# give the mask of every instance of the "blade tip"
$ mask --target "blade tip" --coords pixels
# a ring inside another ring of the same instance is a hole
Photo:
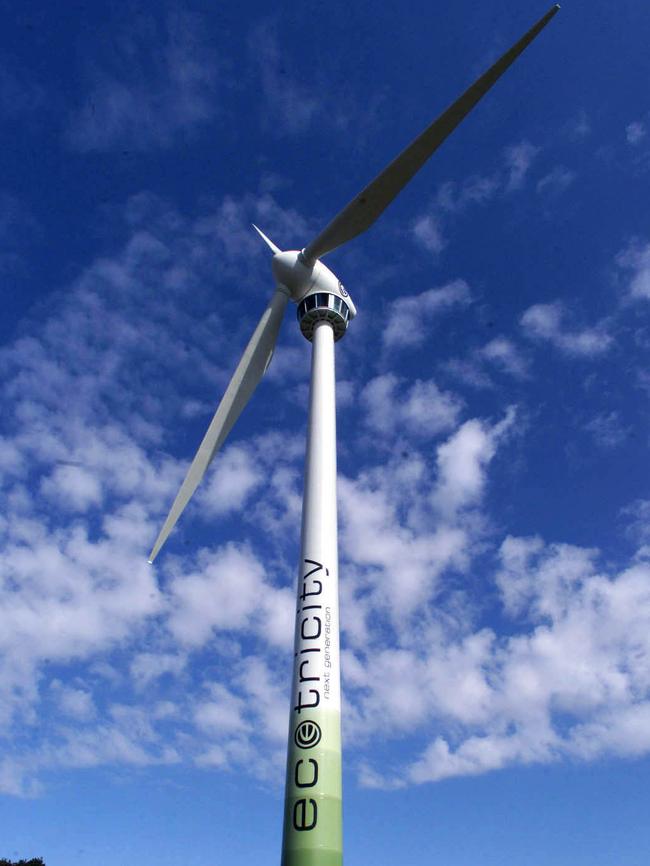
[[[257,233],[264,242],[271,250],[274,254],[274,255],[280,252],[280,250],[261,230],[258,226],[253,223],[251,223],[252,226]]]

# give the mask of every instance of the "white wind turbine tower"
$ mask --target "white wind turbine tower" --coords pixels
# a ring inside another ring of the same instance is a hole
[[[559,10],[556,4],[511,48],[479,78],[367,186],[302,250],[282,251],[255,227],[273,253],[272,268],[277,287],[247,346],[149,556],[152,563],[270,363],[287,300],[296,302],[301,331],[313,344],[294,652],[294,665],[288,746],[282,866],[342,866],[340,700],[334,343],[344,335],[357,310],[339,279],[319,259],[369,228],[453,130]]]

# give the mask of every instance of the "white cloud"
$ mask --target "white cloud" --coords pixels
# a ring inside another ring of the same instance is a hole
[[[490,341],[481,348],[478,353],[481,358],[488,361],[514,377],[521,379],[526,377],[528,373],[528,365],[526,360],[512,341],[504,337],[497,337]]]
[[[515,419],[510,411],[503,420],[492,426],[476,419],[465,423],[438,446],[436,462],[408,441],[380,467],[362,472],[355,478],[340,477],[341,539],[344,558],[342,592],[342,622],[348,641],[363,652],[372,642],[373,622],[389,620],[402,639],[412,626],[410,616],[418,610],[421,627],[427,619],[428,602],[436,598],[442,574],[450,571],[465,571],[482,537],[484,529],[480,512],[481,499],[487,483],[487,471],[499,445],[505,442],[507,431]],[[353,616],[346,615],[345,610],[355,611]]]
[[[524,141],[505,149],[505,168],[488,175],[470,175],[460,182],[446,181],[439,186],[431,206],[428,211],[414,220],[411,225],[411,234],[415,242],[435,255],[439,255],[448,243],[444,229],[473,205],[484,205],[497,197],[502,197],[523,188],[530,168],[540,149],[529,142]],[[556,189],[560,186],[563,179],[556,173],[541,185],[543,189],[553,182]]]
[[[282,764],[285,758],[284,747],[287,739],[289,720],[288,716],[286,680],[270,669],[268,663],[261,657],[249,656],[243,663],[237,679],[239,687],[247,697],[253,714],[259,720],[258,728],[264,731],[267,738],[272,742],[282,747],[276,754]]]
[[[507,191],[514,191],[522,188],[529,170],[540,149],[527,141],[523,141],[510,147],[505,152],[508,175],[506,186]]]
[[[420,437],[428,438],[450,428],[454,425],[462,407],[460,399],[448,392],[441,391],[433,381],[416,381],[410,385],[393,374],[384,374],[373,379],[364,387],[360,399],[366,413],[366,422],[373,431],[386,435],[406,433]]]
[[[43,766],[50,767],[68,766],[81,768],[99,766],[103,764],[121,764],[137,766],[147,766],[155,764],[169,764],[178,762],[179,756],[174,748],[164,745],[153,725],[152,713],[145,709],[122,704],[112,704],[107,717],[102,724],[93,727],[73,727],[61,729],[57,746],[49,745],[33,757]]]
[[[480,357],[471,359],[463,359],[453,358],[443,364],[442,369],[461,382],[473,388],[482,389],[490,389],[494,387],[494,383],[491,378],[480,363]]]
[[[190,136],[202,125],[213,118],[216,112],[215,86],[217,77],[215,63],[204,41],[201,22],[186,13],[175,12],[168,15],[163,32],[159,34],[160,49],[155,52],[148,50],[151,28],[157,27],[152,20],[132,19],[130,27],[114,45],[118,56],[109,66],[94,65],[90,90],[83,106],[71,117],[66,136],[69,144],[79,151],[108,150],[119,146],[141,150],[155,147],[169,147],[179,138]]]
[[[647,132],[645,124],[640,121],[635,121],[628,124],[625,129],[626,137],[628,143],[634,146],[640,143],[645,137]]]
[[[412,226],[412,233],[417,242],[427,250],[435,255],[439,254],[447,244],[442,235],[439,219],[432,215],[423,215],[415,220]]]
[[[568,545],[547,545],[539,538],[509,538],[504,541],[500,550],[501,567],[495,578],[512,628],[510,635],[498,638],[490,628],[445,638],[441,647],[439,631],[405,646],[394,662],[387,658],[380,684],[362,663],[356,678],[366,689],[358,694],[360,723],[382,729],[398,729],[404,719],[399,709],[386,699],[380,720],[372,716],[393,685],[403,692],[405,724],[436,729],[427,748],[394,775],[375,770],[367,761],[362,770],[362,782],[372,787],[396,787],[485,772],[514,764],[555,762],[565,757],[586,760],[613,755],[638,756],[650,750],[647,722],[650,690],[650,639],[647,624],[650,613],[650,568],[640,563],[607,576],[597,569],[598,552]]]
[[[434,320],[443,313],[454,308],[467,306],[471,301],[470,289],[463,280],[455,280],[443,286],[427,290],[417,295],[403,296],[398,298],[389,305],[382,337],[384,345],[389,348],[413,347],[421,345],[427,338]]]
[[[35,668],[46,660],[65,662],[71,658],[86,659],[114,645],[128,635],[135,635],[146,619],[160,611],[161,599],[150,570],[134,550],[107,542],[91,543],[82,527],[73,525],[50,535],[42,525],[34,530],[29,547],[20,538],[20,527],[11,519],[8,524],[4,549],[0,557],[0,569],[6,585],[20,589],[4,593],[0,599],[3,625],[0,647],[7,656],[0,684],[0,721],[10,722],[15,712],[28,712],[35,697],[33,676]]]
[[[91,692],[84,689],[71,687],[63,685],[59,680],[53,680],[50,684],[50,688],[54,694],[60,709],[64,716],[70,717],[82,721],[87,721],[96,717],[96,709]]]
[[[585,424],[585,429],[592,435],[599,446],[606,449],[616,448],[626,440],[628,433],[621,420],[619,413],[615,411],[603,412],[598,414]]]
[[[186,656],[174,653],[164,653],[141,652],[134,655],[130,665],[130,673],[138,688],[144,688],[153,681],[166,674],[178,675],[183,671],[187,663]]]
[[[438,189],[431,210],[415,219],[411,226],[411,233],[416,243],[436,256],[448,245],[443,232],[444,226],[448,219],[461,214],[471,205],[484,204],[500,192],[502,184],[501,178],[497,175],[489,176],[472,175],[460,183],[449,181],[442,183]]]
[[[305,85],[290,74],[283,68],[281,46],[275,25],[268,21],[254,28],[249,39],[249,53],[259,69],[262,87],[268,109],[268,125],[275,132],[294,134],[304,131],[323,108],[322,102]]]
[[[297,381],[307,385],[309,380],[310,364],[308,345],[301,336],[301,342],[297,345],[284,345],[281,350],[274,353],[271,363],[265,375],[268,379],[282,385],[285,389],[288,383]]]
[[[437,453],[438,479],[432,498],[435,507],[447,514],[452,514],[465,507],[473,504],[481,497],[485,484],[487,466],[494,456],[499,441],[513,425],[515,420],[515,411],[511,407],[502,421],[491,427],[475,419],[465,422],[446,442],[439,446]]]
[[[77,465],[64,464],[55,467],[52,473],[43,479],[41,486],[41,492],[56,503],[72,511],[87,511],[90,507],[100,505],[102,498],[101,485],[97,476]]]
[[[567,124],[566,128],[569,138],[575,141],[583,139],[591,133],[592,129],[590,119],[586,111],[583,109]]]
[[[627,287],[629,297],[636,299],[650,299],[650,243],[646,243],[636,238],[631,240],[627,247],[618,254],[616,262],[621,269],[630,272],[630,278]]]
[[[194,722],[198,727],[215,734],[229,733],[246,731],[249,727],[244,717],[246,705],[242,699],[234,694],[227,688],[217,683],[209,685],[210,700],[199,702],[194,710]]]
[[[290,643],[293,617],[293,595],[287,589],[276,589],[267,579],[263,564],[247,549],[228,544],[214,552],[201,551],[196,566],[188,572],[183,571],[181,561],[174,562],[169,569],[172,575],[169,590],[171,598],[167,625],[173,637],[185,647],[202,647],[215,632],[253,630],[266,642],[272,645],[286,647]]]
[[[637,499],[622,509],[621,514],[626,520],[628,524],[626,532],[635,542],[641,545],[650,544],[650,499]]]
[[[0,473],[3,481],[11,476],[19,477],[23,475],[26,469],[22,452],[14,442],[4,437],[0,437]]]
[[[203,645],[214,630],[240,630],[248,626],[258,611],[258,600],[261,596],[265,570],[251,552],[231,544],[215,553],[204,552],[199,556],[198,567],[187,573],[180,571],[180,564],[172,567],[174,575],[171,585],[172,609],[169,619],[169,627],[175,638],[185,645]]]
[[[356,386],[354,382],[350,380],[338,380],[336,383],[336,394],[337,408],[342,409],[349,408],[355,404],[356,394]],[[0,464],[1,466],[2,456],[1,444],[0,447]]]
[[[597,721],[586,723],[578,728],[574,735],[573,749],[580,758],[591,759],[613,754],[624,757],[639,757],[646,754],[650,748],[650,700],[633,705],[614,709],[602,715]]]
[[[435,201],[437,207],[442,211],[450,213],[463,213],[470,205],[487,203],[502,189],[502,179],[497,175],[489,176],[471,175],[461,183],[445,182],[437,190]]]
[[[557,166],[538,181],[536,185],[536,189],[538,193],[549,195],[558,195],[565,191],[575,180],[575,173],[563,166]]]
[[[525,334],[538,341],[547,341],[566,354],[575,357],[596,357],[605,353],[611,348],[614,339],[607,331],[606,322],[601,322],[592,327],[574,330],[565,327],[563,323],[566,313],[564,306],[559,302],[545,304],[537,304],[527,309],[522,316],[520,322]]]
[[[258,195],[249,194],[240,199],[227,196],[220,202],[214,212],[200,217],[192,228],[192,232],[205,248],[203,256],[217,244],[221,280],[227,276],[239,283],[247,283],[253,280],[258,281],[260,277],[259,267],[262,262],[267,262],[268,250],[251,227],[252,222],[260,226],[268,236],[282,248],[293,248],[310,235],[308,222],[296,209],[280,207],[271,194],[265,192]],[[273,292],[268,288],[256,314],[258,319],[262,314],[265,305]],[[194,251],[187,250],[186,255],[194,255],[197,265],[202,261]],[[266,281],[267,271],[263,271]],[[272,368],[277,359],[272,360]]]
[[[197,500],[202,510],[212,515],[224,515],[230,512],[240,512],[255,489],[261,484],[265,477],[259,464],[248,450],[241,446],[230,446],[217,456],[207,481],[197,493]]]
[[[406,616],[427,598],[437,584],[441,572],[452,564],[462,566],[466,553],[467,541],[465,533],[460,527],[442,525],[418,530],[400,516],[408,493],[429,485],[424,466],[399,464],[386,470],[381,477],[373,473],[355,480],[341,478],[339,482],[339,496],[341,504],[341,541],[345,557],[353,566],[341,570],[347,576],[341,591],[349,604],[342,606],[343,628],[352,641],[363,643],[367,633],[366,617],[376,615],[379,611],[406,626]],[[345,610],[354,612],[349,621]]]

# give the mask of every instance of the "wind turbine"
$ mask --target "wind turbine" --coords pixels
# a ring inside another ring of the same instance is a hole
[[[319,259],[368,229],[436,150],[561,8],[555,5],[356,196],[303,250],[281,251],[257,226],[253,226],[273,253],[272,268],[277,287],[250,340],[203,439],[150,554],[149,562],[154,560],[269,365],[288,300],[295,301],[302,334],[312,343],[312,359],[294,651],[294,663],[287,760],[282,866],[342,866],[342,845],[340,699],[334,343],[344,335],[357,310],[340,280]]]

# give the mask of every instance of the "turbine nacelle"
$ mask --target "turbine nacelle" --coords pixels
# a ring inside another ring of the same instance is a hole
[[[351,320],[356,314],[356,308],[344,286],[335,274],[319,260],[307,265],[302,251],[294,250],[276,252],[273,257],[272,264],[272,270],[277,283],[289,289],[291,299],[298,304],[311,294],[320,293],[332,294],[344,300],[349,310]]]

